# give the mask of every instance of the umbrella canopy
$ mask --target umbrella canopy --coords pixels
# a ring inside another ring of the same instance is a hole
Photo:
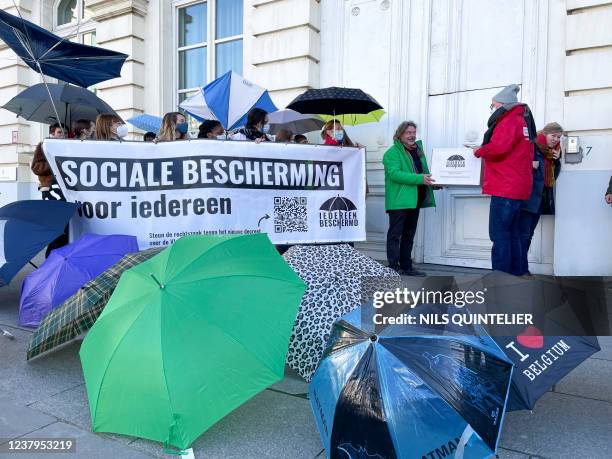
[[[32,336],[27,353],[28,360],[71,341],[91,328],[101,313],[112,294],[124,271],[152,257],[160,252],[163,248],[152,248],[147,250],[126,254],[121,260],[87,283],[63,303],[46,315]]]
[[[363,311],[359,308],[345,316],[335,325],[323,358],[309,387],[309,399],[323,443],[330,458],[358,457],[362,458],[447,457],[489,457],[495,453],[500,434],[512,371],[512,364],[482,329],[472,329],[473,334],[440,333],[408,326],[390,326],[374,334],[371,321],[362,319]]]
[[[27,120],[48,124],[59,122],[69,125],[74,121],[81,119],[95,121],[98,115],[104,113],[116,114],[114,110],[105,102],[89,90],[69,84],[46,84],[40,83],[26,89],[20,93],[2,107]]]
[[[125,272],[103,312],[84,340],[80,353],[89,401],[93,431],[125,434],[162,442],[180,448],[186,448],[205,430],[261,390],[283,378],[285,356],[292,325],[305,285],[282,259],[265,234],[221,237],[191,236],[182,238],[153,258]]]
[[[470,281],[469,289],[486,291],[485,309],[487,313],[509,313],[532,314],[534,324],[508,327],[488,327],[493,338],[516,366],[513,376],[508,406],[508,410],[533,409],[537,401],[541,397],[565,376],[585,360],[601,349],[596,336],[591,336],[590,326],[579,313],[588,312],[585,300],[576,287],[572,288],[563,285],[560,279],[551,280],[522,278],[499,272],[494,272]]]
[[[398,274],[345,244],[336,245],[308,246],[294,245],[283,255],[286,261],[306,283],[308,287],[302,300],[292,333],[286,363],[306,380],[310,380],[323,354],[334,321],[361,304],[361,284],[365,277],[374,276],[399,278]]]
[[[47,245],[63,233],[65,228],[76,209],[76,204],[59,201],[25,200],[11,203],[0,208],[0,286],[7,285],[22,267]]]
[[[358,114],[366,114],[383,108],[374,98],[360,89],[333,87],[328,88],[314,89],[310,89],[295,98],[287,107],[300,113],[314,113],[327,115]]]
[[[119,261],[125,254],[138,251],[136,236],[84,234],[79,240],[53,251],[40,267],[25,278],[22,287],[20,302],[19,323],[24,326],[37,327],[45,315],[79,290],[85,283],[94,278]]]
[[[270,126],[270,134],[276,135],[281,129],[287,129],[291,131],[295,134],[300,134],[317,130],[320,130],[324,123],[324,122],[319,115],[306,114],[302,114],[290,109],[284,109],[269,114],[268,118]]]
[[[146,132],[152,132],[158,134],[161,128],[162,118],[154,115],[142,114],[126,120],[127,122],[131,124],[137,128],[142,130]]]
[[[242,126],[246,123],[248,112],[253,108],[260,108],[270,113],[278,110],[270,98],[268,91],[245,79],[240,74],[230,71],[205,86],[201,91],[182,102],[179,107],[199,120],[210,119],[217,119],[227,131]]]
[[[128,56],[124,54],[102,48],[71,42],[66,38],[62,38],[28,21],[0,10],[0,37],[30,68],[47,76],[83,87],[91,86],[97,83],[121,76],[121,68]]]
[[[335,116],[333,115],[319,115],[325,122],[336,119],[342,123],[342,125],[348,125],[352,126],[374,122],[378,122],[384,116],[386,112],[381,109],[364,114],[343,114]]]

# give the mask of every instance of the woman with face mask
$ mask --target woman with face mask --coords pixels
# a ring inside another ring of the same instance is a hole
[[[96,139],[101,140],[120,140],[126,137],[128,133],[128,129],[120,117],[114,114],[99,114],[96,119]]]
[[[205,120],[199,125],[198,139],[215,139],[224,140],[225,138],[224,131],[223,127],[219,121],[215,120]]]
[[[178,112],[171,112],[164,115],[158,139],[161,141],[165,141],[184,140],[188,138],[188,124],[184,115]]]
[[[249,111],[247,118],[247,122],[244,128],[240,129],[237,133],[231,136],[231,140],[249,140],[254,141],[257,143],[264,141],[271,141],[273,140],[268,134],[270,126],[269,126],[267,113],[264,109],[254,108]]]
[[[351,147],[356,146],[351,140],[346,133],[342,125],[338,120],[333,119],[327,122],[326,122],[321,131],[321,136],[323,140],[325,145],[342,146],[347,146]]]

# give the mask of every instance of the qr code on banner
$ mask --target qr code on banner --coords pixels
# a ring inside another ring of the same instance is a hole
[[[295,232],[308,232],[307,217],[307,197],[274,197],[274,227],[276,233]]]

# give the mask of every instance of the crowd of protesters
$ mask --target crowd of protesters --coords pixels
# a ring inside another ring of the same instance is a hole
[[[494,96],[490,105],[491,113],[482,144],[474,149],[474,155],[483,160],[484,176],[481,192],[491,196],[489,215],[489,235],[492,242],[491,259],[492,269],[516,275],[530,275],[527,254],[541,215],[555,215],[554,192],[555,183],[560,171],[560,140],[564,129],[556,122],[547,123],[541,131],[537,131],[529,106],[518,102],[519,85],[510,85]],[[435,185],[429,170],[422,143],[417,140],[417,124],[411,121],[404,121],[397,128],[393,138],[393,144],[385,153],[383,159],[385,174],[385,206],[389,221],[387,236],[387,255],[389,266],[401,274],[415,276],[425,275],[413,267],[411,255],[421,208],[435,207],[434,190],[443,188]],[[205,120],[199,125],[197,139],[205,139],[306,144],[309,138],[282,128],[272,137],[267,112],[254,107],[248,114],[245,126],[232,133],[226,132],[218,120]],[[100,114],[96,120],[77,120],[70,131],[65,125],[57,123],[50,126],[49,137],[56,138],[90,139],[120,141],[128,135],[128,128],[119,116],[112,114]],[[189,126],[186,116],[179,112],[171,112],[164,115],[158,133],[148,132],[142,137],[145,142],[163,142],[189,139]],[[31,169],[39,177],[39,186],[43,199],[64,199],[39,144],[36,148]],[[339,120],[331,119],[323,125],[320,134],[323,145],[364,148],[361,144],[352,142]],[[612,178],[605,196],[606,203],[612,204]]]

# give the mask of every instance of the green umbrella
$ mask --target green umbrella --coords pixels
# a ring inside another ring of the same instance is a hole
[[[80,351],[91,415],[93,431],[125,434],[158,441],[184,450],[204,431],[255,394],[282,378],[289,339],[305,285],[280,256],[265,234],[216,237],[192,236],[182,238],[153,258],[125,272],[106,307],[84,341]]]
[[[317,116],[321,117],[325,122],[335,119],[339,121],[343,125],[348,125],[352,126],[374,122],[378,122],[386,113],[383,109],[379,109],[365,114],[350,114],[328,115],[322,114]]]
[[[162,248],[153,248],[146,250],[125,255],[120,261],[86,284],[57,308],[47,314],[32,336],[27,354],[28,360],[71,341],[91,328],[101,313],[112,294],[123,272],[128,269],[152,257],[160,252]]]

